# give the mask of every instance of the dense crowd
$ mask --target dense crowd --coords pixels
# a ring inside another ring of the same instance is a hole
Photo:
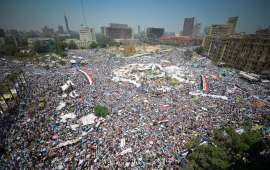
[[[228,126],[238,129],[246,119],[250,119],[260,124],[262,114],[269,112],[269,108],[258,108],[253,104],[256,99],[269,101],[270,91],[258,83],[251,83],[240,78],[234,69],[216,67],[209,59],[194,54],[193,58],[186,60],[183,48],[177,48],[168,53],[136,57],[114,57],[109,53],[103,50],[97,50],[73,51],[73,55],[82,56],[87,64],[82,67],[91,71],[95,82],[91,86],[86,78],[80,73],[76,67],[72,67],[68,64],[62,67],[47,69],[35,65],[31,65],[24,68],[28,85],[30,103],[21,117],[11,127],[5,141],[6,152],[1,156],[0,169],[21,168],[69,169],[100,168],[128,168],[141,169],[148,168],[159,169],[163,167],[170,167],[179,165],[187,150],[187,145],[193,138],[199,138],[203,141],[207,141],[214,129],[221,127]],[[142,85],[138,88],[134,84],[124,81],[116,82],[112,80],[114,76],[113,71],[123,66],[136,63],[145,64],[153,63],[160,64],[165,60],[168,66],[172,65],[182,68],[184,77],[192,83],[181,82],[176,85],[172,85],[169,79],[163,78],[139,80]],[[110,109],[110,114],[105,118],[96,118],[95,122],[87,125],[82,125],[80,119],[84,116],[94,113],[94,107],[98,104],[104,105]],[[226,96],[227,100],[212,97],[191,95],[190,92],[202,91],[199,87],[201,74],[209,77],[209,91],[204,93],[215,95]],[[59,88],[69,80],[73,82],[72,90],[76,91],[78,97],[69,96],[70,91],[64,91]],[[46,104],[44,110],[38,107],[40,97],[46,98]],[[160,85],[170,87],[169,91],[161,91],[157,90]],[[60,117],[67,114],[76,116],[64,120]],[[56,109],[61,102],[66,104],[60,109]]]

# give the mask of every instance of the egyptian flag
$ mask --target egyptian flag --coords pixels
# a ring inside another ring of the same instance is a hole
[[[209,89],[209,82],[207,77],[202,75],[201,76],[201,82],[200,87],[203,91],[207,92]]]
[[[93,83],[93,76],[91,71],[84,69],[79,69],[79,71],[85,75],[90,85],[94,84]]]

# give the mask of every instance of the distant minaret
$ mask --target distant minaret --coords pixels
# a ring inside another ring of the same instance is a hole
[[[70,32],[69,25],[68,24],[68,20],[66,16],[66,14],[64,17],[65,21],[66,29],[69,34]]]

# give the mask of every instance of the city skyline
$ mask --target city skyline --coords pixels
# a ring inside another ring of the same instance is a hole
[[[70,0],[61,0],[55,1],[49,0],[45,1],[39,0],[32,0],[20,1],[16,0],[8,1],[5,0],[1,2],[0,11],[0,19],[1,21],[0,28],[8,29],[29,30],[39,30],[46,25],[56,30],[59,24],[65,26],[64,15],[68,18],[70,29],[78,32],[81,24],[86,24],[91,27],[95,28],[96,32],[100,32],[100,27],[112,23],[121,23],[130,25],[135,33],[139,24],[144,31],[147,27],[164,27],[166,32],[178,32],[182,31],[185,17],[195,17],[198,22],[202,23],[202,29],[213,24],[218,24],[225,23],[228,17],[233,16],[239,16],[239,21],[235,31],[240,32],[253,33],[256,29],[270,26],[270,15],[268,11],[270,6],[270,2],[265,0],[254,1],[252,0],[241,0],[235,1],[229,0],[217,1],[207,0],[202,2],[194,0],[190,1],[181,1],[171,0],[167,1],[159,0],[149,0],[145,2],[141,0],[135,1],[113,0],[90,1],[82,0],[78,1]]]

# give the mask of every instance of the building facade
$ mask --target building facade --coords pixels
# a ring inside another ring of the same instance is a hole
[[[194,24],[195,18],[193,17],[189,18],[185,18],[184,20],[183,31],[183,35],[186,36],[192,36],[194,27]]]
[[[219,25],[215,24],[214,24],[212,25],[208,28],[208,35],[217,36],[224,36],[228,34],[228,26],[226,25],[217,24]]]
[[[228,29],[227,27],[228,31],[227,29],[228,34],[234,34],[235,32],[236,27],[238,19],[238,17],[229,17],[227,23],[227,25]]]
[[[3,46],[5,45],[5,41],[4,37],[0,37],[0,50],[2,47]]]
[[[200,33],[201,27],[202,24],[201,23],[196,23],[194,26],[192,36],[194,37],[198,37],[202,35]]]
[[[163,28],[157,28],[149,27],[151,28],[147,28],[146,33],[147,39],[151,41],[156,41],[160,39],[160,36],[161,38],[164,34],[165,29]]]
[[[160,38],[160,42],[167,44],[177,45],[182,46],[191,46],[200,45],[202,42],[202,38],[197,37],[199,38],[197,38],[188,36],[163,36]]]
[[[229,17],[227,23],[225,24],[215,24],[211,25],[208,29],[208,35],[217,36],[223,36],[230,35],[235,33],[236,25],[237,25],[238,17]]]
[[[80,35],[79,33],[80,39],[79,43],[78,41],[77,44],[80,48],[87,48],[94,42],[96,42],[96,37],[95,32],[93,28],[90,28],[86,26],[82,26],[80,30]]]
[[[30,48],[34,48],[36,42],[37,44],[37,41],[40,45],[44,46],[48,46],[49,49],[52,49],[54,46],[55,40],[54,38],[46,37],[37,37],[33,38],[29,38],[27,39],[28,47]]]
[[[230,17],[226,25],[213,25],[209,28],[208,35],[204,39],[202,45],[206,51],[208,56],[214,61],[218,63],[223,62],[235,68],[251,72],[262,73],[270,73],[270,35],[267,31],[262,34],[261,35],[261,31],[257,31],[256,34],[250,34],[246,35],[236,34],[235,30],[238,18],[239,17]]]
[[[129,26],[125,24],[121,24],[111,23],[110,25],[106,27],[107,26],[101,27],[101,33],[107,38],[112,40],[121,39],[132,39],[132,30]]]
[[[261,73],[270,72],[270,38],[268,37],[258,35],[235,35],[225,37],[207,36],[206,40],[205,40],[203,45],[206,50],[209,57],[213,60],[217,62],[224,62],[229,65],[238,69],[239,69],[251,72]]]

